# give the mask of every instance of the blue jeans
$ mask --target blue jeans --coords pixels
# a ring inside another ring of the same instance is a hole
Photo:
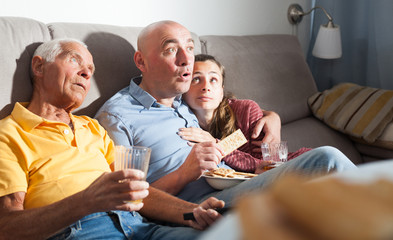
[[[158,240],[195,239],[200,233],[200,231],[187,227],[173,227],[163,226],[152,223],[144,222],[141,216],[137,212],[115,211],[110,212],[100,212],[88,215],[49,238],[49,240],[72,239],[105,239],[118,240],[123,239],[141,240],[154,239]]]
[[[200,202],[212,196],[225,201],[225,206],[232,206],[235,202],[237,197],[238,197],[245,193],[249,193],[250,191],[259,190],[267,187],[275,181],[286,174],[293,172],[299,175],[309,176],[319,176],[334,172],[339,172],[357,168],[343,153],[334,147],[324,146],[309,151],[285,163],[278,167],[265,172],[251,179],[230,188],[219,191],[212,192],[206,195],[201,199],[200,199],[195,202]],[[197,199],[188,199],[192,201]]]

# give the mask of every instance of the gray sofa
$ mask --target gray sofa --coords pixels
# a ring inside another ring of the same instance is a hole
[[[264,109],[274,110],[281,116],[282,124],[282,138],[288,141],[290,151],[303,147],[315,147],[325,145],[335,146],[344,152],[354,163],[359,164],[365,162],[393,157],[392,152],[378,148],[352,142],[347,136],[332,129],[313,116],[307,104],[307,99],[318,90],[306,63],[299,43],[296,37],[289,35],[225,36],[200,36],[193,34],[196,53],[206,53],[216,56],[226,67],[227,75],[225,87],[229,91],[233,92],[237,98],[253,99]],[[137,36],[142,28],[78,23],[52,23],[46,24],[32,19],[13,17],[0,17],[0,73],[0,118],[7,116],[11,111],[15,101],[29,101],[32,89],[29,72],[30,61],[35,48],[42,42],[55,38],[71,37],[84,41],[88,46],[93,56],[97,71],[92,79],[92,87],[84,103],[75,113],[92,117],[101,105],[118,90],[128,85],[131,77],[140,74],[133,62],[133,57],[136,47]]]

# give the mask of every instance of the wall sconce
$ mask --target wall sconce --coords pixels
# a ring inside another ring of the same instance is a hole
[[[328,24],[320,26],[313,50],[312,55],[319,58],[328,59],[332,59],[341,58],[342,54],[341,40],[340,29],[338,25],[333,24],[333,20],[331,16],[327,12],[324,8],[316,6],[309,11],[305,13],[302,8],[299,4],[293,4],[288,7],[287,15],[288,19],[291,24],[296,25],[301,22],[303,16],[310,14],[314,10],[318,8],[323,10],[328,19]]]

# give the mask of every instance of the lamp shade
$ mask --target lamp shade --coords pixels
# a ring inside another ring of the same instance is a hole
[[[337,25],[332,26],[331,24],[326,24],[328,25],[321,25],[318,34],[316,38],[315,44],[312,52],[313,56],[320,58],[327,59],[333,59],[340,58],[342,55],[341,39],[340,30],[339,26]]]

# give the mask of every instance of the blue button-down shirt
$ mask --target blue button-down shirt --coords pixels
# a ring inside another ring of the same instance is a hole
[[[176,97],[172,107],[167,107],[158,103],[153,97],[138,86],[141,80],[141,77],[132,78],[130,85],[117,93],[106,102],[97,113],[96,117],[106,130],[116,145],[130,146],[130,145],[150,147],[152,150],[147,181],[151,183],[179,168],[184,162],[192,148],[177,133],[179,128],[188,127],[199,127],[197,119],[186,104],[182,101],[181,96]],[[183,199],[189,199],[188,196],[195,194],[195,188],[199,189],[197,192],[202,195],[213,190],[210,187],[205,181],[198,180],[186,186],[181,195]]]

